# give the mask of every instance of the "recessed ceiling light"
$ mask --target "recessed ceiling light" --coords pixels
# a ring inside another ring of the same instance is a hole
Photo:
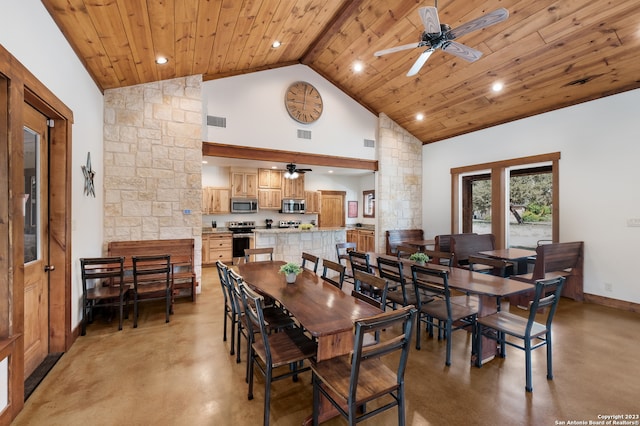
[[[354,72],[358,73],[362,71],[364,67],[362,63],[358,61],[353,64],[353,68]]]
[[[272,166],[271,169],[276,169],[279,167],[276,166]]]
[[[328,173],[330,173],[330,174],[334,172],[333,170],[329,170]]]
[[[416,116],[416,118],[418,121],[422,121],[424,119],[424,115],[422,113],[418,113]]]
[[[156,63],[161,65],[164,64],[168,63],[168,59],[165,57],[164,57],[161,56],[156,59]]]
[[[492,89],[494,92],[498,92],[502,91],[502,90],[504,86],[502,82],[496,82],[492,85]]]
[[[277,40],[272,43],[272,48],[277,48],[281,46],[281,42]]]

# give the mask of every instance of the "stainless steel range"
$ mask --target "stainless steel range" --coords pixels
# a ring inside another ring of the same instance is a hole
[[[237,258],[244,257],[244,249],[251,247],[251,240],[254,236],[253,231],[255,228],[255,221],[242,221],[240,222],[228,222],[227,227],[232,233],[233,242],[232,247],[232,254],[233,258]]]

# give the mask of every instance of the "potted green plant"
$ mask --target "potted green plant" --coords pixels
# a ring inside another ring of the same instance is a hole
[[[286,279],[286,283],[294,283],[298,274],[302,272],[301,266],[292,262],[290,262],[285,264],[280,267],[279,272],[284,274]]]
[[[409,259],[416,262],[420,265],[424,266],[427,261],[428,263],[429,257],[424,253],[421,252],[417,252],[410,255]]]

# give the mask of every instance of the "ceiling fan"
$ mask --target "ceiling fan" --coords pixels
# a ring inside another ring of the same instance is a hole
[[[287,172],[285,172],[284,177],[288,179],[295,179],[299,177],[299,174],[303,174],[306,172],[311,172],[312,170],[313,169],[303,168],[297,168],[295,164],[291,163],[290,163],[286,165]]]
[[[491,12],[453,29],[447,24],[441,24],[439,20],[436,1],[434,6],[420,7],[418,11],[425,30],[422,34],[419,42],[394,47],[375,52],[374,57],[418,47],[428,47],[425,51],[419,56],[406,75],[412,76],[418,73],[429,57],[437,49],[441,49],[446,52],[471,62],[476,61],[482,56],[482,52],[459,43],[453,40],[470,32],[484,28],[506,20],[509,16],[508,9],[502,8]]]

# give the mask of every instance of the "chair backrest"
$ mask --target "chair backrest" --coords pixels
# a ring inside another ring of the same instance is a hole
[[[322,278],[326,281],[330,283],[340,289],[341,289],[344,281],[345,273],[345,266],[341,264],[325,259],[323,259],[323,269]],[[338,279],[335,278],[335,274],[331,274],[331,272],[338,273]]]
[[[137,290],[141,284],[142,285],[149,283],[164,283],[166,289],[169,289],[171,285],[171,257],[168,253],[163,255],[132,256],[134,287]]]
[[[306,268],[314,272],[315,273],[317,273],[317,270],[319,261],[319,257],[316,256],[306,252],[302,252],[302,268]],[[309,262],[311,266],[307,266],[307,262]]]
[[[400,259],[390,259],[382,257],[378,257],[377,260],[378,270],[378,274],[381,278],[393,281],[400,284],[403,298],[403,305],[407,305],[408,301],[408,293],[404,272],[404,265]]]
[[[267,326],[264,317],[264,297],[251,289],[242,280],[238,285],[241,296],[246,319],[247,326],[249,330],[249,334],[253,335],[256,333],[260,333],[264,346],[267,362],[271,364],[271,351],[268,337]]]
[[[83,293],[86,295],[88,289],[104,283],[111,286],[119,286],[121,294],[128,287],[121,284],[124,282],[124,257],[106,257],[102,258],[80,258],[81,268],[81,273],[83,285]]]
[[[218,259],[216,262],[216,266],[223,294],[225,305],[232,309],[232,301],[228,289],[228,282],[229,278],[228,276],[229,270],[228,266]]]
[[[502,277],[506,277],[507,267],[512,264],[506,260],[472,255],[469,255],[468,260],[469,268],[471,271],[484,272],[489,272],[493,275]],[[483,265],[491,268],[479,268],[475,265]]]
[[[427,295],[432,298],[438,298],[446,302],[447,316],[451,318],[450,294],[450,290],[448,284],[448,271],[432,269],[418,265],[412,265],[412,276],[419,310],[423,300],[429,300],[423,296]]]
[[[235,314],[240,315],[244,312],[244,308],[241,294],[240,289],[240,285],[243,281],[243,279],[234,269],[228,269],[228,277],[227,290],[232,303],[232,309]]]
[[[453,253],[444,251],[428,250],[423,251],[429,258],[428,263],[438,264],[452,266],[454,254]]]
[[[370,264],[369,257],[368,253],[353,250],[349,252],[349,259],[352,271],[359,270],[369,273],[373,273],[373,269]]]
[[[555,243],[539,245],[536,249],[536,260],[532,275],[533,280],[543,279],[546,273],[551,272],[562,271],[576,268],[578,264],[582,261],[584,242],[577,242]]]
[[[395,248],[396,254],[399,259],[405,258],[404,259],[411,257],[410,256],[410,255],[420,251],[420,249],[416,247],[412,246],[399,244]]]
[[[274,247],[268,247],[266,248],[254,248],[244,249],[244,259],[245,263],[249,263],[252,255],[255,262],[261,259],[257,257],[260,255],[262,259],[263,258],[268,256],[268,260],[273,261],[273,257]]]
[[[386,249],[385,254],[390,255],[396,255],[397,246],[403,241],[420,240],[424,240],[424,233],[422,229],[402,229],[398,230],[387,230],[385,233],[385,241]]]
[[[451,246],[451,238],[460,235],[465,235],[463,234],[442,234],[435,236],[435,245],[434,247],[435,251],[446,252],[452,253]],[[476,234],[475,232],[471,234]]]
[[[453,266],[467,265],[469,255],[476,254],[482,251],[493,250],[495,249],[495,236],[492,234],[460,234],[451,237],[451,251],[454,255]]]
[[[353,293],[357,293],[359,298],[384,310],[384,306],[386,306],[386,301],[388,289],[388,282],[386,279],[357,270],[354,273],[354,279],[355,283]],[[362,284],[364,284],[371,294],[375,295],[375,298],[369,295],[367,295],[361,292]],[[369,299],[376,301],[375,303],[370,302]]]
[[[537,311],[544,308],[549,308],[546,320],[546,328],[550,330],[552,321],[557,309],[561,294],[562,288],[567,277],[558,277],[548,280],[538,280],[535,284],[535,295],[533,300],[530,305],[528,321],[525,332],[525,340],[530,336],[536,317]]]
[[[393,372],[395,366],[396,378],[398,385],[404,382],[404,375],[409,352],[412,331],[417,310],[412,305],[355,321],[355,334],[353,354],[351,358],[351,367],[348,403],[351,404],[356,398],[360,368],[361,364],[369,360],[384,358],[384,364]],[[367,333],[375,333],[384,330],[387,338],[365,347],[364,340]]]
[[[342,243],[337,243],[336,248],[337,262],[346,266],[349,261],[349,251],[356,250],[357,246],[355,242],[344,242]],[[342,261],[346,261],[343,263]]]

